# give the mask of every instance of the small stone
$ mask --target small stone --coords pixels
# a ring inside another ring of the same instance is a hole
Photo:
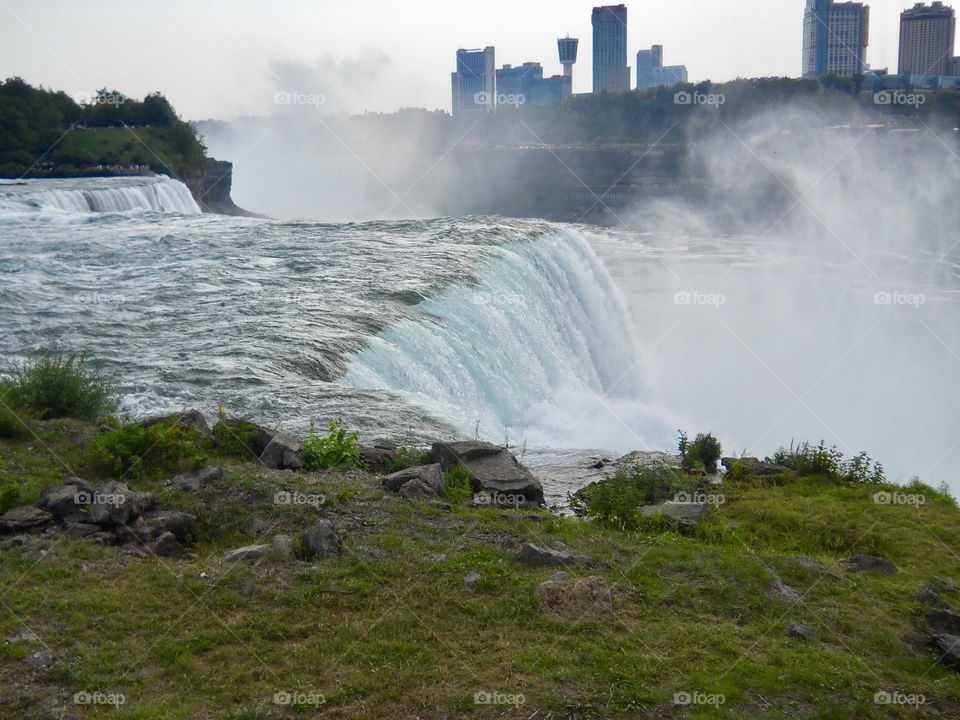
[[[213,484],[222,480],[224,472],[222,467],[218,466],[209,466],[198,470],[194,470],[182,473],[171,479],[167,484],[175,489],[185,492],[195,492],[205,485]]]
[[[45,510],[31,506],[20,506],[12,509],[0,516],[0,534],[7,533],[19,533],[42,527],[52,522],[54,518],[52,514]]]
[[[475,570],[470,570],[464,578],[464,582],[465,586],[469,588],[473,588],[479,581],[481,577],[480,573]]]
[[[36,633],[31,630],[24,630],[18,634],[5,638],[4,643],[8,645],[22,642],[24,643],[37,642],[41,639]]]
[[[335,527],[329,520],[321,519],[314,526],[305,532],[303,538],[305,554],[305,559],[324,558],[339,553],[340,546]]]
[[[265,558],[271,547],[272,546],[264,544],[259,545],[254,545],[246,546],[229,551],[223,555],[222,561],[226,562],[255,561]]]
[[[161,534],[153,543],[153,550],[154,554],[161,557],[174,558],[184,555],[184,550],[173,533],[168,531]]]
[[[867,555],[856,555],[840,561],[839,565],[847,572],[863,572],[872,571],[887,575],[892,575],[896,574],[897,570],[896,566],[890,561],[879,557]]]
[[[55,659],[53,653],[48,649],[43,649],[28,656],[25,660],[27,664],[37,668],[46,668],[52,665]]]
[[[805,625],[798,622],[790,622],[788,629],[788,636],[794,638],[806,640],[811,640],[815,639],[815,634],[814,630]]]
[[[525,542],[516,556],[516,560],[525,564],[533,566],[557,566],[587,564],[591,562],[590,558],[573,554],[565,551],[560,551],[531,544]]]
[[[773,585],[775,591],[780,597],[789,602],[797,603],[802,602],[802,595],[795,589],[785,584],[783,580],[777,577]]]
[[[565,573],[559,573],[537,586],[536,595],[541,606],[545,611],[563,618],[578,621],[594,615],[612,613],[612,595],[609,587],[602,577],[596,576],[573,580]]]
[[[273,537],[271,544],[271,554],[278,559],[286,560],[293,558],[293,540],[289,535],[279,534]]]

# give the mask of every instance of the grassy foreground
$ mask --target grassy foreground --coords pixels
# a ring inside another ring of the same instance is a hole
[[[729,481],[720,489],[725,500],[696,533],[624,531],[545,512],[467,508],[463,503],[408,503],[379,490],[376,478],[361,471],[297,473],[264,470],[250,458],[210,456],[227,470],[222,480],[195,493],[167,489],[161,477],[141,472],[124,479],[132,488],[154,491],[162,507],[196,513],[201,530],[188,558],[171,560],[54,534],[0,538],[0,639],[33,632],[37,639],[0,643],[0,717],[19,718],[334,718],[902,718],[960,716],[960,681],[929,652],[911,653],[898,638],[920,622],[925,609],[916,593],[934,574],[960,583],[960,513],[951,500],[935,494],[919,506],[874,503],[877,486],[850,487],[814,475],[781,485]],[[20,504],[34,501],[44,487],[75,473],[91,480],[90,448],[105,431],[90,420],[33,421],[28,437],[0,440],[0,476],[20,487]],[[534,591],[555,569],[526,567],[512,557],[522,542],[564,546],[595,561],[570,573],[575,576],[600,575],[612,588],[613,612],[563,621],[542,611]],[[341,555],[321,561],[221,562],[222,552],[283,533],[295,536],[319,516],[334,520],[344,540]],[[843,573],[836,562],[854,553],[882,555],[900,568],[895,576]],[[274,504],[274,494],[281,489],[325,496],[319,507]],[[74,695],[83,692],[123,697],[123,704],[75,704]],[[42,648],[54,652],[52,668],[35,668],[24,660]],[[802,622],[817,633],[814,641],[787,637],[790,621]],[[774,586],[776,576],[803,596],[800,601],[784,599]],[[478,693],[493,693],[497,704],[476,703]],[[472,587],[463,580],[472,569],[481,575]],[[793,557],[811,557],[826,573]]]

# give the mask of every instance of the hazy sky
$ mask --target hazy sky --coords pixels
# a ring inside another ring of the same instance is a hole
[[[136,97],[161,89],[187,120],[271,114],[276,91],[323,95],[327,110],[390,111],[406,106],[450,109],[450,75],[457,47],[496,46],[498,66],[540,60],[547,74],[560,73],[555,38],[568,34],[581,38],[580,58],[575,70],[575,92],[590,90],[590,3],[579,0],[484,0],[478,3],[431,0],[41,0],[0,0],[0,75],[19,75],[32,83],[81,94],[106,85]],[[650,0],[628,3],[630,67],[639,48],[664,44],[666,64],[686,64],[692,81],[800,74],[803,0]],[[896,69],[899,14],[913,0],[874,0],[872,7],[871,42],[867,58],[872,66]]]

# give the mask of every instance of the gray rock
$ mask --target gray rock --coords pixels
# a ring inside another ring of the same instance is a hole
[[[170,480],[167,484],[175,489],[186,492],[197,492],[203,485],[212,484],[218,482],[223,479],[223,468],[219,466],[210,466],[197,470],[193,470],[179,474]]]
[[[378,443],[374,445],[360,445],[360,454],[361,464],[369,471],[375,473],[386,473],[392,468],[394,462],[398,456],[399,452],[396,447],[389,443]]]
[[[278,559],[285,560],[293,558],[293,540],[289,535],[279,534],[272,537],[271,548],[271,554]]]
[[[847,572],[863,572],[872,571],[887,575],[894,575],[897,571],[896,566],[890,561],[879,557],[867,555],[855,555],[851,557],[843,560],[838,565]]]
[[[938,608],[950,609],[950,605],[943,597],[938,589],[931,582],[922,587],[918,593],[918,599],[925,604]]]
[[[960,588],[953,581],[936,576],[933,576],[929,583],[940,591],[952,594],[960,594]]]
[[[779,475],[785,473],[793,473],[793,471],[789,468],[760,460],[754,457],[736,458],[730,457],[726,457],[721,459],[721,463],[728,473],[735,464],[739,464],[742,469],[748,476],[764,478]]]
[[[179,542],[184,543],[189,541],[195,533],[196,516],[183,512],[166,510],[151,512],[143,517],[147,532],[146,537],[151,538],[156,538],[165,533],[172,533]]]
[[[705,503],[688,503],[666,502],[656,505],[640,507],[640,512],[644,515],[650,517],[661,516],[667,519],[669,523],[682,529],[691,528],[701,521],[709,512],[709,505]]]
[[[464,583],[466,587],[471,588],[475,587],[481,578],[481,576],[479,572],[475,570],[470,570],[467,574],[464,579]]]
[[[612,613],[612,595],[609,587],[602,577],[594,576],[573,580],[565,573],[559,573],[539,585],[535,593],[541,607],[546,611],[565,619],[577,621],[597,615],[604,615]]]
[[[915,657],[926,657],[933,642],[933,637],[927,633],[921,632],[915,629],[910,629],[898,637],[899,643],[901,647],[907,655]]]
[[[47,668],[53,665],[55,661],[54,654],[48,649],[42,649],[26,657],[24,661],[29,665],[36,668]]]
[[[38,505],[58,518],[64,518],[77,512],[80,507],[80,502],[89,494],[82,491],[77,485],[69,484],[45,487]]]
[[[592,560],[585,556],[575,555],[569,552],[556,550],[531,544],[526,542],[517,553],[516,560],[522,563],[532,566],[565,566],[589,564]]]
[[[260,426],[240,418],[227,418],[223,422],[229,430],[235,430],[234,437],[238,437],[241,432],[247,434],[253,429],[251,440],[248,450],[256,457],[260,456],[275,436],[280,434],[278,431]]]
[[[380,482],[382,488],[394,492],[400,492],[405,485],[414,482],[420,482],[428,493],[438,496],[443,494],[445,490],[445,483],[439,463],[409,468],[383,477]]]
[[[209,425],[201,412],[197,410],[189,410],[184,412],[152,417],[142,420],[139,424],[143,427],[148,428],[163,423],[171,421],[177,421],[181,429],[195,431],[205,435],[209,435],[211,431]]]
[[[28,643],[37,642],[41,639],[36,633],[29,629],[4,639],[4,643],[8,645],[19,643]]]
[[[931,628],[938,633],[960,636],[960,614],[948,609],[942,608],[931,608],[926,614],[926,619]]]
[[[70,475],[65,478],[64,483],[66,485],[72,485],[77,487],[79,491],[87,493],[92,493],[94,489],[94,486],[88,482],[75,475]]]
[[[100,526],[91,523],[75,522],[67,522],[64,527],[64,531],[67,536],[77,538],[87,538],[103,530]]]
[[[401,487],[399,494],[403,499],[410,501],[416,501],[433,500],[438,497],[434,489],[429,486],[421,480],[415,480],[407,483]]]
[[[783,599],[789,602],[798,603],[802,602],[803,598],[801,594],[795,589],[787,585],[781,578],[777,577],[774,582],[773,587],[776,593]]]
[[[790,622],[788,629],[788,637],[806,640],[815,640],[815,634],[814,630],[805,625],[798,622]]]
[[[463,441],[459,442],[442,442],[434,443],[431,449],[431,458],[440,465],[443,472],[459,465],[466,467],[472,474],[474,479],[473,486],[474,491],[517,496],[521,496],[527,505],[544,503],[543,489],[541,483],[528,469],[521,465],[506,448],[489,443],[476,441]]]
[[[259,458],[262,464],[270,469],[282,469],[299,470],[306,466],[300,442],[288,436],[277,434],[268,444]]]
[[[948,668],[956,671],[960,671],[960,636],[942,633],[940,634],[935,634],[931,636],[931,646],[940,659],[941,664]]]
[[[22,506],[9,510],[0,517],[0,534],[20,533],[40,528],[52,522],[54,517],[50,512],[33,506]]]
[[[162,557],[173,558],[180,557],[185,553],[184,549],[177,540],[176,536],[171,532],[164,532],[154,541],[152,549],[155,555]]]
[[[324,558],[339,553],[340,545],[335,527],[329,520],[321,519],[304,533],[303,539],[305,559]]]
[[[265,558],[272,547],[266,544],[254,545],[246,546],[229,551],[223,555],[222,561],[226,562],[255,561]]]
[[[155,505],[155,497],[150,493],[134,491],[124,484],[116,481],[110,481],[95,488],[90,506],[89,515],[90,522],[102,525],[120,525],[125,524],[151,510]]]

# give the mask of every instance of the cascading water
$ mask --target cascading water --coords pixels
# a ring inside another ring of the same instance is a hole
[[[477,272],[478,284],[454,286],[416,306],[416,316],[384,329],[350,363],[344,382],[360,388],[394,392],[468,433],[494,439],[526,440],[534,444],[556,447],[635,448],[665,436],[664,425],[644,406],[641,391],[638,345],[629,312],[609,274],[588,244],[574,231],[558,231],[549,236],[501,248],[497,256],[483,262]],[[597,423],[598,416],[615,415],[621,424],[611,435],[609,422]]]
[[[0,184],[0,222],[44,221],[51,222],[88,222],[93,214],[133,214],[145,212],[172,213],[187,215],[199,214],[201,210],[184,184],[165,176],[138,178],[112,178],[80,181],[72,180],[44,181],[42,187],[37,187],[33,181]]]

